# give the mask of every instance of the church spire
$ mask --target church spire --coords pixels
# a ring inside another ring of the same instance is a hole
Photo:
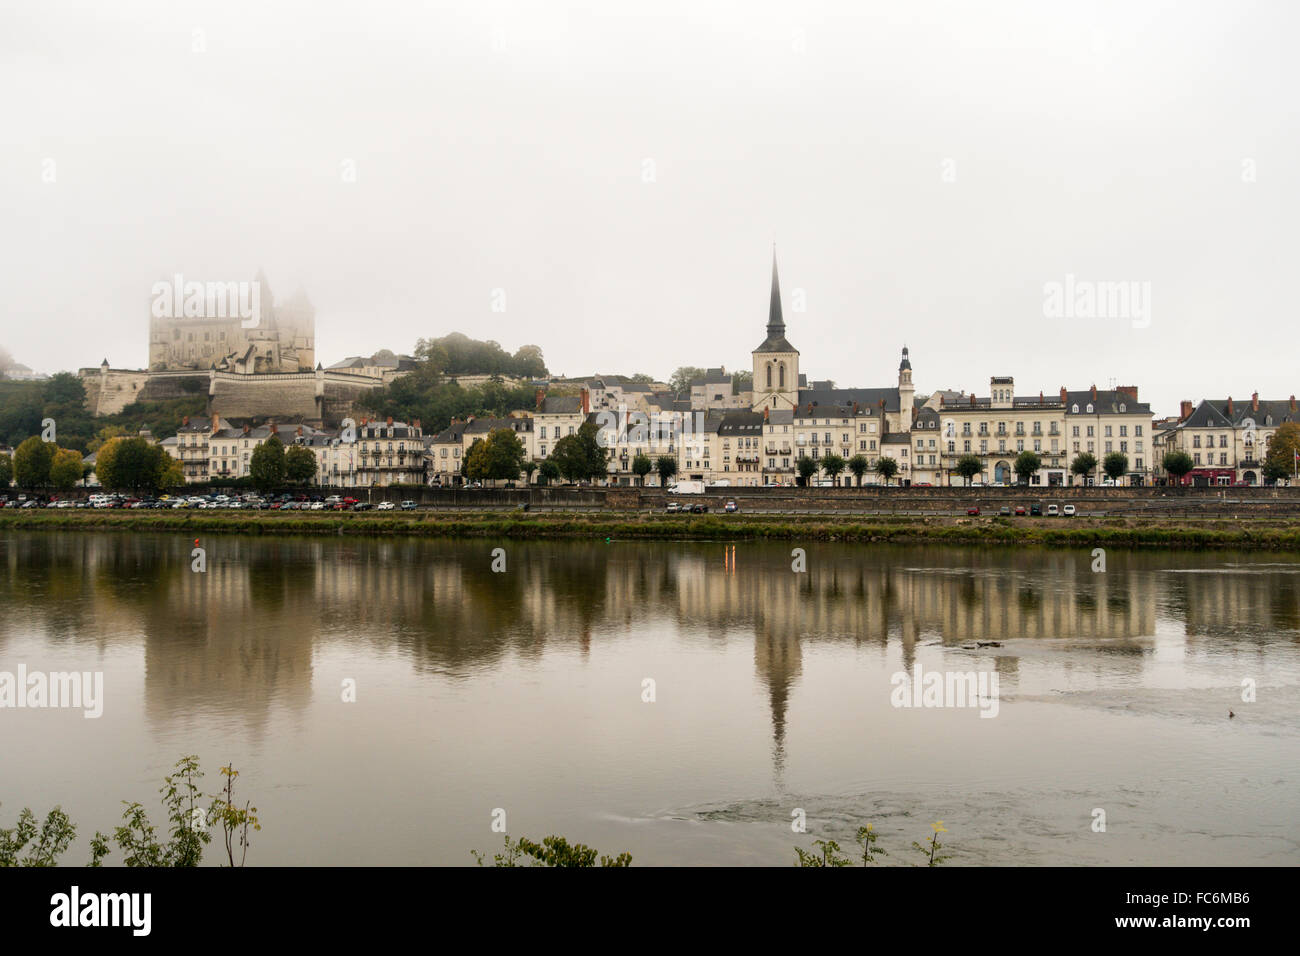
[[[783,336],[785,332],[782,310],[775,247],[773,253],[771,297],[767,330],[769,338],[775,336]]]

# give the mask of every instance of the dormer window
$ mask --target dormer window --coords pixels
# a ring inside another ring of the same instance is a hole
[[[1071,412],[1075,414],[1079,413],[1079,407],[1077,403],[1072,405]]]
[[[1126,413],[1126,405],[1125,403],[1121,403],[1119,407],[1119,411],[1122,413]]]
[[[1090,414],[1094,412],[1094,407],[1092,403],[1088,403],[1086,407],[1086,412]]]

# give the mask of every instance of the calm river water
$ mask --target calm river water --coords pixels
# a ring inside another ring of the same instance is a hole
[[[82,830],[65,863],[84,863],[89,833],[118,823],[123,798],[143,801],[155,815],[160,778],[181,754],[199,754],[215,791],[220,763],[233,762],[263,821],[248,864],[471,864],[470,849],[499,849],[492,814],[502,809],[512,836],[564,835],[610,853],[629,850],[636,864],[792,864],[796,847],[826,836],[852,846],[855,827],[872,821],[893,865],[921,862],[911,845],[942,819],[953,864],[1300,864],[1300,555],[1110,551],[1099,574],[1088,551],[807,544],[805,574],[792,571],[791,544],[437,541],[410,539],[204,537],[207,572],[191,571],[193,539],[179,534],[0,534],[0,672],[102,671],[103,716],[88,720],[76,709],[0,708],[0,826],[11,826],[23,805],[43,813],[59,802]],[[919,672],[996,674],[998,698],[963,707],[897,707],[893,674]],[[791,832],[794,811],[805,812],[807,833]],[[493,548],[504,548],[505,572],[492,571]],[[355,681],[355,702],[344,702],[345,681]]]

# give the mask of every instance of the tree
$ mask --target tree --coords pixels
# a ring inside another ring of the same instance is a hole
[[[1042,461],[1038,454],[1029,450],[1025,450],[1018,455],[1013,466],[1021,484],[1026,485],[1030,484],[1034,475],[1041,469]]]
[[[103,427],[96,431],[94,436],[87,444],[86,450],[88,454],[96,452],[105,442],[114,437],[124,437],[128,434],[126,429],[120,425],[109,425]]]
[[[732,395],[739,395],[748,390],[752,390],[752,383],[753,375],[752,371],[739,371],[732,374]]]
[[[526,451],[513,430],[509,428],[501,428],[491,431],[486,440],[476,441],[470,450],[470,454],[467,458],[467,476],[473,480],[517,480],[523,469]]]
[[[1181,483],[1182,479],[1194,468],[1194,463],[1190,455],[1180,450],[1173,450],[1165,454],[1162,461],[1162,468]]]
[[[318,465],[315,453],[305,445],[294,444],[286,448],[284,458],[284,469],[285,477],[289,482],[306,484],[315,477]]]
[[[799,477],[798,481],[801,486],[808,486],[809,482],[813,475],[817,472],[818,468],[817,464],[812,459],[805,455],[801,455],[796,461],[796,467]]]
[[[166,486],[168,472],[174,462],[178,474],[180,470],[179,464],[158,445],[152,444],[140,437],[129,438],[116,437],[107,441],[96,453],[95,471],[101,484],[107,488],[133,491],[153,490]]]
[[[1119,452],[1112,452],[1105,455],[1101,466],[1107,477],[1116,482],[1128,471],[1128,461],[1127,456]]]
[[[863,454],[857,454],[848,459],[847,466],[850,472],[855,476],[858,487],[862,487],[862,481],[864,476],[870,467],[868,459]]]
[[[1295,478],[1297,463],[1297,455],[1300,451],[1300,424],[1293,422],[1286,422],[1277,428],[1269,441],[1267,453],[1264,464],[1264,477],[1274,481]]]
[[[165,453],[162,455],[163,465],[156,486],[158,490],[163,491],[182,486],[186,483],[183,468],[180,461]]]
[[[653,464],[649,456],[643,453],[639,453],[633,458],[632,465],[632,471],[638,477],[640,486],[644,486],[645,478],[653,469]]]
[[[522,469],[526,477],[526,483],[531,484],[533,474],[537,471],[538,467],[537,463],[532,460],[527,460],[523,462]]]
[[[10,454],[0,454],[0,490],[8,489],[13,479],[13,463]]]
[[[79,408],[84,404],[86,398],[84,385],[74,373],[64,371],[55,374],[45,382],[42,390],[45,403],[52,405],[61,405],[66,407]]]
[[[683,366],[674,371],[669,380],[670,390],[676,393],[690,390],[692,379],[704,377],[706,373],[702,368],[687,366]]]
[[[965,480],[966,486],[970,485],[972,479],[983,471],[983,464],[979,457],[971,453],[966,453],[959,458],[956,467],[957,473]]]
[[[551,458],[555,461],[562,475],[571,481],[585,481],[607,476],[607,455],[597,438],[599,429],[595,422],[585,422],[574,435],[565,436],[554,447]]]
[[[255,487],[262,491],[269,491],[283,486],[286,474],[285,449],[282,441],[276,434],[272,434],[269,438],[255,448],[251,456],[249,467],[250,476]]]
[[[877,460],[875,467],[875,471],[884,479],[886,486],[898,472],[898,464],[893,458],[887,457],[882,457]]]
[[[1084,452],[1076,456],[1072,462],[1070,467],[1073,474],[1083,477],[1089,476],[1097,468],[1097,461],[1094,455],[1088,452]]]
[[[549,484],[560,477],[560,472],[556,463],[548,458],[540,463],[538,467],[539,479],[539,484]]]
[[[55,445],[44,441],[39,435],[33,435],[22,441],[14,452],[13,461],[13,470],[16,483],[21,487],[30,489],[43,488],[50,483],[50,468],[54,457]]]
[[[54,454],[49,473],[49,483],[58,490],[65,491],[72,489],[82,479],[83,469],[82,454],[70,449],[57,449]]]
[[[821,463],[822,470],[831,478],[834,484],[838,485],[838,477],[844,470],[846,466],[846,461],[842,456],[834,454],[828,454],[823,457]]]
[[[662,455],[657,458],[655,464],[655,469],[659,477],[661,487],[666,487],[671,479],[676,475],[678,469],[676,457],[666,455]]]

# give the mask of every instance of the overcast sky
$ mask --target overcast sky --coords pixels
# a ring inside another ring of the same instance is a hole
[[[8,0],[0,10],[3,347],[40,372],[90,365],[144,366],[151,284],[176,272],[199,281],[249,279],[262,266],[277,297],[303,288],[317,308],[317,356],[325,363],[457,330],[504,345],[539,344],[553,373],[648,372],[664,379],[680,364],[747,369],[766,325],[772,242],[779,256],[788,330],[806,375],[856,387],[893,384],[901,345],[910,345],[917,389],[987,389],[990,375],[1015,375],[1018,393],[1136,383],[1157,413],[1173,413],[1180,397],[1298,393],[1294,297],[1300,210],[1299,4],[1242,2],[656,3],[60,2]],[[1045,284],[1125,281],[1150,290],[1149,316],[1050,318]]]

